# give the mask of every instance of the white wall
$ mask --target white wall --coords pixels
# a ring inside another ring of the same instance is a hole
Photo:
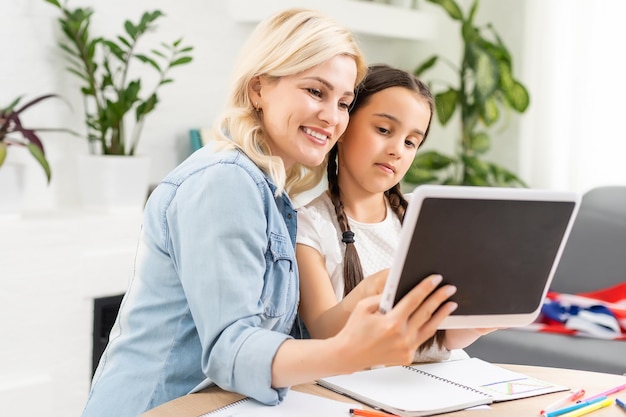
[[[90,382],[94,299],[124,293],[129,279],[141,222],[140,212],[114,215],[69,211],[64,213],[41,215],[18,219],[0,217],[0,330],[0,416],[47,417],[79,416],[86,400]]]
[[[626,173],[622,158],[626,151],[626,137],[623,126],[623,116],[626,110],[624,103],[626,88],[623,78],[626,71],[626,58],[623,45],[626,29],[622,17],[626,11],[626,3],[620,0],[552,0],[548,2],[540,0],[526,0],[528,29],[524,47],[526,74],[534,98],[521,131],[520,172],[536,186],[565,189],[581,192],[603,185],[626,185]]]

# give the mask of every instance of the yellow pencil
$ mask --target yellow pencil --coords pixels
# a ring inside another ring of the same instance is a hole
[[[560,417],[579,417],[602,408],[609,406],[614,403],[612,398],[607,398],[604,400],[579,409],[563,415]]]

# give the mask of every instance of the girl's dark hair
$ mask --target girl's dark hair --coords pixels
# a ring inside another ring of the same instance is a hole
[[[367,75],[357,88],[355,99],[349,114],[354,114],[367,103],[374,94],[391,87],[403,87],[420,95],[428,104],[430,111],[428,126],[424,134],[423,144],[427,137],[434,112],[434,99],[428,86],[413,75],[405,71],[382,64],[369,66]],[[346,246],[344,258],[344,295],[348,294],[364,278],[361,263],[354,244],[354,234],[351,230],[341,199],[341,194],[338,183],[337,168],[337,162],[338,148],[336,143],[329,153],[327,169],[328,189],[342,234],[342,240]],[[391,208],[402,222],[408,204],[401,191],[399,182],[384,193],[389,202]],[[422,345],[420,349],[424,349],[433,344],[435,340],[441,345],[443,333],[438,331],[434,337]]]

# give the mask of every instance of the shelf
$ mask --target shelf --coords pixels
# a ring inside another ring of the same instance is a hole
[[[434,38],[436,33],[435,19],[430,15],[422,11],[365,1],[343,0],[229,0],[229,8],[231,16],[235,21],[242,23],[256,23],[264,19],[277,11],[293,7],[314,8],[327,14],[356,33],[385,38],[412,40],[425,40]]]

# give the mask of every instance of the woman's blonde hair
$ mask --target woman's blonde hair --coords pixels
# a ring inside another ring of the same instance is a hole
[[[346,55],[354,58],[357,68],[357,77],[355,86],[360,82],[367,72],[365,61],[352,33],[325,15],[317,11],[305,9],[290,9],[278,13],[260,23],[254,31],[240,52],[239,60],[235,67],[234,77],[225,111],[217,120],[213,127],[212,134],[219,148],[237,148],[241,150],[272,178],[277,187],[277,194],[287,191],[292,197],[315,186],[321,179],[324,173],[326,161],[317,167],[306,167],[297,163],[285,171],[282,159],[271,155],[260,117],[249,97],[248,87],[253,78],[261,75],[277,78],[297,74],[321,64],[338,55]]]

